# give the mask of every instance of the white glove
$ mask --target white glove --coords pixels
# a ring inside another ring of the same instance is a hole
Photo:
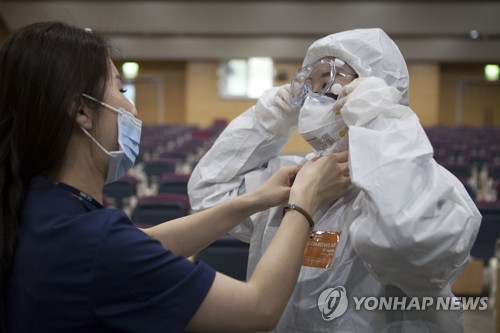
[[[274,104],[285,113],[298,113],[299,109],[299,108],[290,103],[290,84],[286,84],[279,87],[274,100]]]
[[[339,95],[339,99],[346,97],[354,91],[362,82],[367,80],[371,78],[369,77],[360,77],[353,80],[353,81],[343,87],[342,90]]]
[[[354,80],[348,84],[343,87],[338,97],[337,101],[334,105],[333,110],[334,114],[338,113],[340,111],[347,101],[348,97],[356,88],[361,83],[367,79],[369,78],[367,77],[361,77]]]
[[[343,119],[348,126],[365,126],[373,120],[383,114],[387,117],[403,118],[415,115],[411,109],[405,107],[401,108],[396,106],[404,106],[400,104],[401,98],[401,92],[394,87],[389,86],[383,79],[376,77],[358,78],[344,87],[341,93],[342,97],[334,107],[335,112],[341,112]]]
[[[286,136],[287,141],[297,127],[299,114],[298,108],[293,107],[289,100],[290,84],[286,84],[280,87],[274,87],[265,91],[258,100],[256,105],[253,107],[254,119],[261,124],[262,127],[275,135]]]

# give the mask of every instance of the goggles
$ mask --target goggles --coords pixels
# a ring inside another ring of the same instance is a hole
[[[322,59],[312,64],[299,69],[294,76],[291,84],[290,101],[294,106],[298,107],[302,106],[307,95],[317,98],[321,96],[327,96],[336,99],[343,86],[351,82],[359,76],[355,73],[352,73],[344,67],[347,67],[344,61],[336,58],[330,58],[326,59]]]

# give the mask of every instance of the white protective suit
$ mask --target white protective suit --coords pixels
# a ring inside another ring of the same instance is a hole
[[[393,41],[380,29],[360,29],[330,35],[311,44],[304,61],[305,66],[327,56],[337,57],[348,63],[362,77],[371,77],[361,82],[349,96],[341,112],[349,130],[349,161],[352,186],[346,195],[333,204],[320,207],[314,216],[317,230],[341,231],[341,235],[331,267],[326,269],[303,266],[296,286],[275,332],[295,333],[312,332],[463,332],[463,310],[436,310],[436,308],[401,310],[401,305],[394,310],[357,309],[353,297],[428,297],[452,297],[450,285],[467,264],[469,253],[478,231],[481,215],[461,183],[433,159],[433,149],[416,115],[408,106],[408,73],[404,59]],[[257,187],[281,166],[303,164],[303,158],[298,156],[280,156],[282,149],[297,126],[297,112],[286,112],[278,108],[274,102],[277,87],[265,92],[255,105],[231,122],[194,170],[188,186],[192,209],[202,210]],[[273,237],[282,219],[282,205],[256,214],[235,228],[231,233],[250,244],[249,276]],[[345,287],[349,303],[346,312],[333,320],[324,320],[318,306],[318,298],[323,290],[339,286]]]

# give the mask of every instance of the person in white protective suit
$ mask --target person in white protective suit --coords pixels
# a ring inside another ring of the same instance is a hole
[[[197,165],[188,184],[191,206],[196,210],[202,210],[257,187],[281,166],[305,163],[301,156],[282,156],[281,151],[295,129],[312,145],[314,155],[328,154],[347,149],[352,187],[343,197],[318,209],[313,217],[315,227],[307,246],[298,282],[275,332],[297,333],[315,332],[463,332],[463,310],[439,310],[436,306],[437,297],[453,298],[450,286],[465,266],[481,220],[481,215],[459,180],[433,160],[433,149],[416,115],[408,105],[409,76],[404,59],[396,45],[381,29],[358,29],[329,35],[313,43],[308,50],[301,69],[296,74],[291,84],[266,91],[255,105],[232,121]],[[232,230],[232,234],[250,243],[248,274],[252,274],[254,267],[275,234],[283,214],[283,207],[277,207],[256,214]],[[375,299],[389,301],[396,300],[391,306],[386,304],[379,310],[373,310]],[[408,304],[415,297],[428,300],[426,304]],[[372,299],[369,304],[360,302],[364,297]]]

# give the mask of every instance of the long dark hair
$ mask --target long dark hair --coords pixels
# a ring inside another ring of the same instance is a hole
[[[65,153],[69,139],[75,127],[75,116],[81,102],[81,93],[86,93],[102,101],[110,70],[110,48],[105,38],[96,33],[57,22],[44,22],[28,26],[9,37],[0,48],[0,298],[0,331],[6,327],[6,301],[7,287],[17,235],[25,190],[34,176],[41,175],[49,179],[55,180],[65,161]]]

